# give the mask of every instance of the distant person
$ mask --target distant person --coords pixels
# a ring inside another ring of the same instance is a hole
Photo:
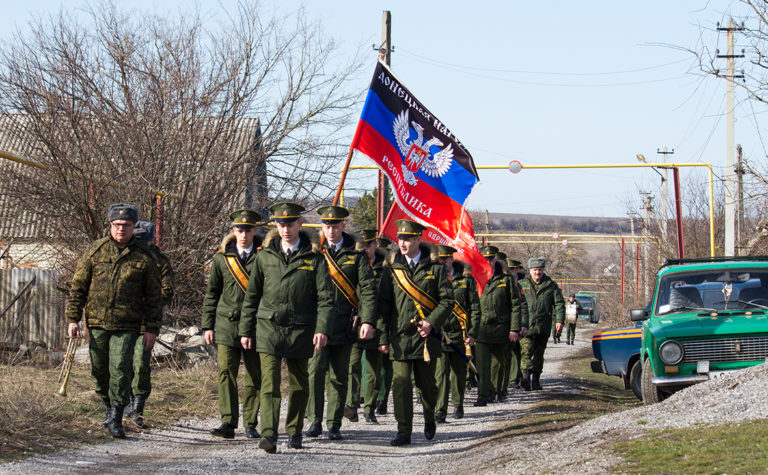
[[[509,346],[509,372],[507,376],[505,387],[511,387],[517,389],[523,389],[520,385],[522,377],[520,364],[521,360],[521,353],[520,338],[516,341],[510,341]],[[521,322],[528,322],[528,306],[523,292],[519,282],[521,279],[525,278],[525,272],[520,261],[513,259],[507,258],[508,276],[512,285],[516,288],[521,300]]]
[[[245,370],[243,389],[242,414],[246,437],[254,439],[261,437],[256,428],[260,401],[261,374],[259,354],[252,349],[242,347],[238,328],[239,322],[242,317],[242,306],[259,246],[256,236],[258,223],[261,219],[260,214],[252,210],[244,209],[232,212],[229,217],[231,221],[231,231],[223,240],[218,251],[213,257],[206,294],[203,305],[202,330],[206,344],[216,344],[218,356],[218,399],[221,425],[211,431],[211,435],[232,440],[239,421],[238,376],[241,360]]]
[[[543,369],[544,355],[552,326],[561,332],[565,315],[565,307],[562,293],[557,283],[544,273],[546,259],[539,257],[535,257],[528,260],[529,275],[520,282],[528,307],[528,322],[525,326],[525,334],[521,342],[521,367],[523,374],[521,384],[524,390],[541,390],[540,376]]]
[[[131,397],[126,416],[132,419],[133,423],[140,428],[145,428],[143,411],[147,400],[151,392],[151,369],[150,365],[152,350],[144,347],[143,341],[140,337],[136,342],[133,363],[133,374]],[[174,273],[169,259],[155,244],[155,224],[145,221],[138,221],[133,232],[135,238],[147,244],[155,259],[161,274],[162,298],[163,307],[169,304],[173,296],[174,290]],[[142,325],[141,332],[142,336],[145,330]]]
[[[105,425],[113,438],[126,438],[122,422],[125,407],[129,404],[133,371],[132,362],[136,342],[143,328],[144,332],[142,340],[145,350],[151,350],[161,327],[162,297],[161,276],[154,257],[146,244],[134,238],[133,231],[138,220],[138,209],[131,204],[115,203],[108,208],[109,236],[95,241],[80,258],[73,276],[65,312],[68,323],[67,333],[70,338],[82,336],[79,324],[84,315],[89,334],[89,353],[96,394],[101,398],[106,408]]]
[[[566,305],[565,324],[567,328],[567,340],[566,342],[569,346],[574,344],[578,315],[584,313],[584,310],[575,295],[576,294],[570,294]]]

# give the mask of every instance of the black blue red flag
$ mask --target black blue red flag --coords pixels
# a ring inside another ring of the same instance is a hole
[[[351,147],[372,159],[388,177],[392,185],[397,203],[412,219],[441,232],[452,241],[459,239],[462,229],[467,230],[466,222],[469,218],[464,209],[464,205],[475,185],[479,181],[477,172],[471,155],[445,125],[411,94],[383,63],[378,62]]]

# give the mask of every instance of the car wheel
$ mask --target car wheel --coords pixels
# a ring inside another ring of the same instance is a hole
[[[630,386],[634,395],[640,400],[643,400],[642,393],[641,385],[642,373],[642,366],[639,357],[633,364],[630,370],[629,376]]]
[[[654,385],[652,381],[653,373],[649,358],[646,358],[642,366],[641,383],[641,392],[643,403],[647,405],[654,404],[660,402],[666,398],[666,394]]]

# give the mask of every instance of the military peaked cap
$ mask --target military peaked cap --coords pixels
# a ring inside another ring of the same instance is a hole
[[[400,219],[395,222],[397,229],[397,234],[398,238],[405,239],[410,238],[416,236],[421,236],[422,232],[427,229],[426,227],[416,222],[410,220],[404,219]]]
[[[232,221],[232,226],[241,229],[250,229],[256,226],[261,219],[261,215],[255,211],[248,209],[242,209],[232,212],[229,217]]]
[[[507,257],[505,253],[501,251],[499,251],[496,256],[497,259],[501,261],[506,261]]]
[[[385,237],[377,237],[376,240],[377,246],[382,248],[386,248],[390,246],[392,242],[389,238]]]
[[[269,208],[272,213],[272,219],[278,223],[289,223],[295,221],[301,217],[301,213],[306,209],[304,207],[298,204],[287,202],[280,202],[274,204]]]
[[[445,245],[438,245],[437,248],[438,257],[440,258],[444,258],[453,257],[453,253],[457,252],[455,248]]]
[[[490,258],[495,257],[498,255],[499,251],[497,247],[495,246],[484,246],[479,249],[484,258]]]
[[[331,205],[322,207],[317,210],[321,217],[321,222],[325,224],[332,224],[337,223],[342,221],[349,216],[349,211],[343,207],[339,206]]]
[[[108,220],[111,222],[115,220],[125,220],[137,222],[139,213],[136,206],[126,203],[114,203],[109,206],[108,213]]]
[[[522,264],[520,261],[513,259],[509,258],[506,260],[508,267],[513,268],[522,268]]]
[[[528,260],[528,267],[529,269],[534,268],[544,268],[546,263],[546,262],[545,258],[541,257],[533,257]]]
[[[362,237],[362,241],[366,243],[366,244],[370,244],[376,240],[377,230],[375,229],[366,229],[361,232]]]
[[[142,241],[146,242],[150,242],[154,240],[155,236],[155,224],[150,222],[144,221],[138,221],[134,229],[133,233],[134,237]]]

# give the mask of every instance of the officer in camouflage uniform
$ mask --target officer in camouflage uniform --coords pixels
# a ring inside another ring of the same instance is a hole
[[[260,401],[261,373],[259,354],[252,349],[247,349],[242,346],[238,329],[245,293],[256,257],[259,244],[257,236],[257,224],[262,217],[255,211],[245,209],[235,211],[230,214],[232,230],[223,240],[217,253],[213,257],[203,309],[202,327],[205,343],[217,345],[218,361],[218,399],[222,425],[210,431],[213,436],[232,439],[239,420],[239,403],[237,381],[241,359],[244,363],[245,373],[243,392],[243,422],[246,438],[260,438],[256,427]]]
[[[151,372],[150,363],[152,351],[145,349],[141,338],[137,340],[134,353],[133,366],[134,374],[132,384],[131,399],[125,415],[130,418],[137,427],[144,428],[144,421],[143,412],[146,401],[151,392]],[[174,280],[174,275],[169,258],[155,245],[155,224],[145,221],[138,221],[134,231],[134,237],[140,241],[145,242],[150,249],[155,259],[161,274],[162,298],[163,307],[169,304],[173,296]],[[140,332],[144,334],[144,327]]]
[[[391,255],[386,264],[386,268],[379,287],[379,310],[385,323],[384,343],[388,344],[393,366],[393,381],[392,386],[395,415],[398,425],[397,435],[390,443],[393,447],[411,444],[413,413],[413,388],[411,382],[412,374],[421,394],[425,423],[424,433],[427,440],[432,440],[436,431],[434,412],[437,396],[435,377],[435,364],[429,361],[439,358],[441,353],[440,339],[429,336],[433,329],[439,331],[451,315],[453,304],[453,289],[444,266],[431,260],[429,247],[421,244],[421,234],[425,227],[413,221],[402,219],[396,221],[399,251]]]
[[[521,300],[516,288],[511,283],[504,271],[505,265],[496,259],[499,250],[494,246],[484,246],[479,250],[492,267],[493,273],[480,298],[481,314],[473,323],[469,333],[476,339],[476,354],[480,383],[478,390],[478,396],[475,406],[485,406],[489,402],[506,400],[507,394],[505,380],[508,375],[509,343],[519,340],[522,326]]]
[[[475,279],[472,275],[470,265],[454,259],[455,249],[449,246],[437,245],[437,260],[445,265],[452,279],[454,296],[456,308],[442,329],[443,335],[466,355],[468,347],[474,344],[474,340],[468,334],[472,318],[479,319],[480,306]],[[448,407],[449,393],[452,397],[452,403],[454,407],[454,417],[459,420],[464,414],[464,396],[466,380],[467,363],[454,349],[444,342],[442,355],[437,363],[436,374],[438,389],[435,417],[436,422],[441,423],[445,422]],[[466,320],[460,321],[457,315]]]
[[[98,240],[89,247],[79,261],[72,279],[65,315],[69,323],[67,333],[70,338],[82,336],[79,323],[83,315],[90,335],[89,348],[92,375],[95,382],[95,391],[107,408],[106,424],[110,435],[115,438],[125,438],[122,422],[123,412],[130,399],[133,352],[142,327],[146,330],[142,338],[145,348],[150,351],[160,330],[162,297],[160,273],[151,252],[147,246],[133,237],[133,230],[138,219],[138,209],[131,204],[117,203],[110,206],[108,212],[110,227],[109,236]]]
[[[350,358],[353,344],[359,337],[364,340],[372,340],[376,323],[376,293],[373,275],[367,254],[356,249],[357,240],[345,232],[345,218],[350,214],[345,208],[338,206],[325,206],[318,209],[321,219],[321,226],[325,241],[322,251],[328,269],[333,295],[332,329],[325,347],[315,352],[309,364],[309,402],[307,417],[310,424],[306,436],[317,437],[322,433],[322,420],[324,400],[324,393],[327,393],[326,421],[329,440],[342,440],[340,429],[347,395]]]
[[[357,409],[363,404],[365,421],[371,423],[378,423],[375,413],[377,399],[381,384],[381,367],[382,355],[380,341],[383,322],[378,318],[375,333],[373,338],[366,340],[359,338],[353,346],[350,358],[347,401],[344,411],[349,420],[354,422],[358,420]],[[384,269],[383,264],[386,254],[384,250],[377,247],[376,236],[377,232],[374,228],[362,231],[362,241],[357,245],[357,249],[363,251],[367,254],[372,270],[374,278],[374,289],[378,290],[378,284]],[[362,362],[365,357],[365,394],[361,400],[361,383],[363,368]]]
[[[562,329],[565,313],[564,300],[559,286],[548,276],[544,273],[545,259],[540,257],[535,257],[528,260],[529,275],[520,282],[528,305],[528,313],[527,332],[521,343],[521,366],[523,374],[521,384],[524,390],[541,390],[540,375],[543,369],[543,358],[553,322],[558,331]]]
[[[261,390],[262,436],[258,446],[268,453],[276,453],[281,397],[281,361],[285,359],[288,372],[288,402],[285,428],[289,435],[289,448],[302,449],[302,428],[309,395],[308,361],[312,354],[325,346],[333,329],[333,295],[326,264],[314,237],[302,229],[301,212],[305,210],[301,205],[283,202],[272,205],[270,210],[277,229],[270,232],[265,239],[252,270],[245,296],[239,330],[243,347],[247,349],[254,347],[260,355],[262,377]]]
[[[377,399],[376,414],[383,415],[387,415],[387,404],[389,397],[393,377],[392,362],[388,353],[383,353],[381,359],[380,387]],[[385,252],[385,256],[389,254],[392,241],[385,237],[380,237],[376,239],[377,247]],[[382,264],[382,276],[384,267]],[[380,275],[378,279],[380,283]],[[387,262],[384,259],[383,263]]]
[[[519,280],[524,278],[525,274],[520,261],[508,257],[507,264],[509,271],[508,276],[516,288],[521,300],[521,321],[528,322],[528,306],[524,294],[520,285]],[[510,349],[509,370],[506,387],[510,386],[517,389],[521,389],[520,383],[522,374],[520,369],[521,353],[520,341],[509,342]]]

